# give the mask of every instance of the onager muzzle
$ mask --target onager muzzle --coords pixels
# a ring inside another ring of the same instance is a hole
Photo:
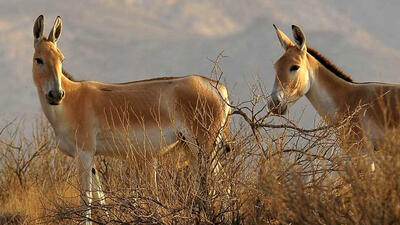
[[[288,108],[286,103],[279,98],[276,93],[274,93],[271,95],[271,99],[268,102],[268,106],[269,110],[270,110],[275,114],[282,115],[286,113],[287,109]]]
[[[56,105],[60,104],[65,95],[65,94],[64,90],[60,89],[58,90],[51,90],[46,94],[46,98],[49,104],[52,105]]]

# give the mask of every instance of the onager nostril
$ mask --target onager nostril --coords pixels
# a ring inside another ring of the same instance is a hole
[[[61,101],[61,100],[65,95],[65,94],[64,90],[52,90],[48,92],[47,97],[49,100],[54,101]]]
[[[280,100],[274,95],[270,97],[272,98],[268,101],[268,106],[270,110],[276,109],[280,104]]]
[[[53,91],[49,91],[48,96],[50,98],[54,98],[54,96]]]

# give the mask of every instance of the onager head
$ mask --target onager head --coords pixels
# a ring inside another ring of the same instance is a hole
[[[299,98],[307,93],[310,88],[310,82],[309,65],[307,57],[306,37],[300,28],[292,24],[292,28],[295,44],[279,29],[274,25],[279,40],[285,52],[275,63],[274,66],[276,73],[275,81],[269,104],[270,110],[277,114],[285,114],[289,104],[296,102]]]
[[[57,105],[61,103],[65,95],[64,91],[61,84],[61,77],[63,76],[62,69],[62,64],[64,57],[60,50],[57,47],[57,42],[61,34],[62,28],[62,24],[61,17],[57,17],[48,37],[47,38],[43,36],[44,28],[44,16],[40,15],[36,20],[33,28],[34,46],[33,67],[32,69],[34,82],[38,89],[40,94],[42,94],[50,105]]]

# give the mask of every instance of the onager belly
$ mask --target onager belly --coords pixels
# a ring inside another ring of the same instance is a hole
[[[173,128],[165,128],[161,129],[157,127],[157,128],[136,129],[127,131],[107,132],[102,132],[97,135],[96,144],[96,155],[104,155],[116,157],[125,157],[130,154],[139,154],[143,156],[147,156],[147,154],[157,154],[161,153],[170,146],[176,143],[179,139],[178,131]]]

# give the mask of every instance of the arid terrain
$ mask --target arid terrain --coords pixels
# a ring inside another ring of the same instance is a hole
[[[36,89],[32,81],[33,23],[39,14],[45,14],[46,36],[56,16],[60,15],[63,20],[63,31],[58,46],[66,57],[63,67],[79,80],[98,80],[108,82],[122,82],[164,76],[178,76],[197,73],[220,80],[228,86],[232,109],[231,134],[225,141],[232,148],[230,152],[221,151],[215,159],[206,154],[199,167],[204,179],[200,181],[187,166],[176,167],[177,156],[174,152],[161,158],[156,168],[158,181],[157,187],[148,179],[149,169],[155,166],[148,161],[131,156],[121,160],[97,156],[96,164],[104,190],[106,204],[102,206],[96,198],[92,206],[94,224],[336,224],[400,224],[400,133],[394,129],[389,131],[379,151],[354,144],[344,144],[349,136],[340,129],[351,123],[351,117],[342,118],[335,126],[327,126],[316,114],[310,103],[304,98],[294,105],[286,116],[274,116],[266,107],[275,77],[273,64],[283,52],[272,25],[276,24],[289,35],[291,24],[298,24],[307,35],[307,43],[319,51],[358,81],[399,82],[400,41],[400,21],[398,17],[400,5],[397,1],[357,0],[352,1],[292,0],[217,1],[137,0],[113,1],[99,0],[77,1],[54,1],[46,0],[30,1],[0,1],[0,224],[84,224],[85,219],[76,177],[76,162],[59,151],[52,129],[41,111]],[[214,159],[222,164],[222,171],[216,174],[211,166]],[[220,53],[226,55],[217,64],[223,70],[212,70]],[[200,192],[199,182],[204,182],[206,191]],[[370,171],[371,162],[375,162],[376,170]]]

